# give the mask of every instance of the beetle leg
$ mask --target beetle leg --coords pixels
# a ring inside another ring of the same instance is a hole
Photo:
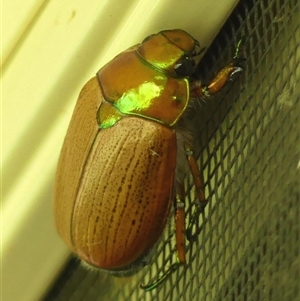
[[[147,291],[151,291],[159,285],[170,275],[177,270],[179,266],[186,263],[185,250],[185,215],[184,206],[185,208],[184,200],[185,196],[184,195],[185,191],[184,188],[184,184],[185,183],[181,182],[177,184],[176,191],[176,196],[174,201],[175,217],[175,227],[176,245],[178,260],[178,262],[171,265],[168,269],[163,272],[162,276],[158,277],[154,282],[146,285],[140,284],[141,288]]]
[[[187,158],[190,169],[192,175],[196,190],[196,195],[197,193],[198,200],[201,205],[205,206],[207,202],[204,193],[204,187],[203,178],[199,170],[192,148],[186,143],[184,146],[186,153]]]
[[[244,71],[240,65],[245,59],[239,57],[240,51],[246,37],[242,37],[238,43],[235,52],[232,63],[220,70],[210,83],[207,85],[202,85],[201,81],[196,81],[191,83],[191,96],[198,98],[207,98],[216,93],[220,91],[226,85],[228,81],[232,79],[235,74]]]
[[[185,234],[186,232],[187,240],[191,241],[195,239],[196,235],[192,233],[192,229],[194,225],[198,219],[199,215],[207,203],[204,193],[204,183],[203,178],[200,172],[195,158],[192,149],[188,143],[185,143],[184,146],[188,163],[190,168],[194,183],[199,204],[196,209],[192,216],[186,231],[185,230],[185,209],[184,211],[185,203],[184,204],[185,195],[184,182],[177,183],[176,191],[176,195],[174,203],[175,211],[175,224],[176,246],[177,250],[178,262],[171,265],[168,269],[163,272],[162,276],[158,277],[155,281],[149,284],[144,285],[140,283],[140,287],[146,291],[150,291],[154,289],[158,286],[170,275],[177,270],[179,266],[186,263],[185,250]]]
[[[184,264],[186,263],[185,252],[185,208],[184,210],[185,205],[184,200],[185,196],[184,183],[182,182],[177,184],[177,189],[176,196],[174,204],[175,210],[175,216],[176,246],[178,255],[178,259],[180,264]]]
[[[187,238],[190,241],[194,240],[196,235],[192,235],[192,229],[194,225],[198,219],[199,215],[207,204],[207,201],[205,197],[204,190],[204,183],[202,175],[199,170],[196,160],[194,156],[193,151],[189,144],[185,143],[184,147],[185,149],[188,162],[193,179],[195,185],[196,193],[199,202],[197,207],[191,218],[186,232]]]

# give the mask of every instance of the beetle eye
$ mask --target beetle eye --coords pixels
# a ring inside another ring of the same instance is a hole
[[[179,60],[174,67],[176,74],[181,77],[191,76],[193,74],[195,65],[195,61],[191,59],[187,58],[185,58],[180,60]]]

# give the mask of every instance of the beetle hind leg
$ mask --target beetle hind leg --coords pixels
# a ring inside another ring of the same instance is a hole
[[[177,260],[179,261],[171,265],[165,270],[161,276],[157,278],[154,282],[146,285],[140,284],[140,287],[146,291],[150,291],[154,289],[162,283],[168,277],[177,270],[180,265],[186,264],[185,237],[190,241],[194,241],[197,234],[192,234],[192,230],[205,206],[207,203],[204,193],[204,185],[203,178],[200,172],[195,158],[192,149],[188,143],[184,143],[184,148],[186,156],[188,162],[195,186],[198,203],[196,210],[193,213],[188,226],[186,230],[185,225],[185,190],[183,181],[178,183],[176,187],[176,195],[174,200],[175,220],[175,232],[176,240]]]
[[[164,281],[170,275],[177,270],[180,265],[184,265],[186,262],[185,239],[185,205],[184,200],[185,196],[184,183],[180,182],[181,183],[177,183],[176,190],[176,195],[174,200],[175,232],[176,239],[177,259],[179,261],[171,265],[165,270],[161,276],[157,278],[154,282],[146,285],[140,284],[141,288],[147,291],[150,291],[154,289]]]
[[[175,230],[176,242],[177,256],[178,262],[173,264],[163,272],[164,273],[153,282],[146,285],[140,284],[141,288],[147,291],[151,291],[161,284],[169,276],[178,269],[179,265],[183,265],[186,263],[185,240],[185,236],[190,241],[195,240],[197,234],[193,234],[192,231],[194,226],[197,222],[200,214],[203,210],[207,203],[204,192],[204,183],[203,178],[200,172],[192,149],[188,143],[184,143],[184,148],[189,166],[193,179],[195,186],[198,203],[196,208],[192,215],[187,228],[185,228],[185,190],[183,181],[178,183],[176,187],[176,194],[174,202],[175,218]]]

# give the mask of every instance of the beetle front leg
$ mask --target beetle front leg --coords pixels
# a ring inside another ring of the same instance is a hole
[[[240,54],[241,47],[244,42],[245,38],[243,36],[238,43],[232,63],[220,70],[210,83],[207,85],[202,85],[201,81],[196,81],[191,83],[191,93],[192,97],[199,98],[208,98],[214,94],[222,90],[226,86],[227,82],[233,78],[233,75],[242,71],[243,71],[242,67],[240,66],[241,62],[245,61],[245,59],[239,57],[239,52]]]

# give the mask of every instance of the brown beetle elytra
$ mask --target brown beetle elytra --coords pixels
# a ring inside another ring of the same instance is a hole
[[[199,43],[191,35],[180,29],[162,31],[145,39],[142,43],[122,52],[100,70],[82,89],[73,114],[60,156],[55,183],[54,200],[54,209],[56,226],[60,235],[69,248],[85,262],[97,268],[109,271],[115,274],[127,275],[133,273],[143,266],[143,259],[158,240],[165,226],[173,202],[175,209],[176,241],[179,263],[185,264],[185,235],[184,190],[182,182],[182,167],[179,162],[180,152],[186,156],[196,187],[199,202],[206,204],[201,177],[192,151],[190,138],[177,132],[177,122],[183,118],[187,108],[193,101],[209,96],[222,88],[235,72],[241,71],[236,53],[234,62],[220,71],[208,86],[204,86],[198,81],[193,79],[195,64],[194,57],[199,54]],[[155,287],[179,265],[175,263],[155,284],[143,287],[150,290]]]

